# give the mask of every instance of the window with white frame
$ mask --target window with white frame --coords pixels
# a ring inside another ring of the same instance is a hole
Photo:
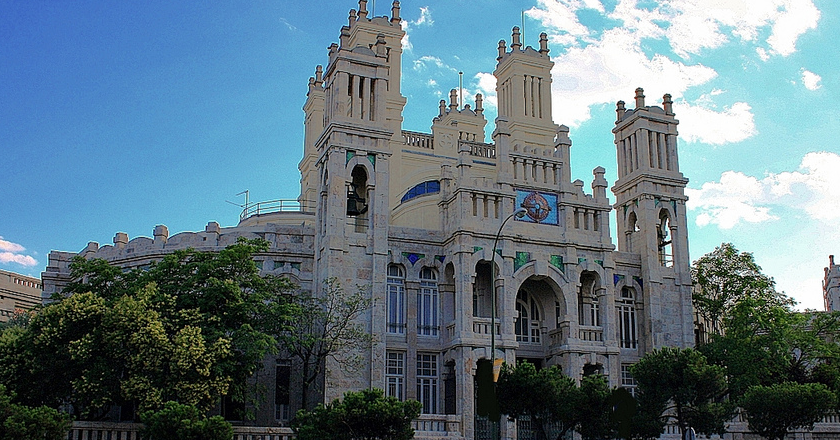
[[[401,401],[405,400],[405,391],[404,387],[405,375],[405,353],[398,351],[386,351],[386,396],[394,397]]]
[[[417,399],[422,403],[422,414],[436,414],[438,405],[438,355],[430,353],[417,353]]]
[[[626,389],[629,393],[635,397],[636,393],[637,384],[630,371],[631,365],[629,364],[621,364],[621,386]]]
[[[515,332],[518,342],[531,343],[541,343],[540,319],[541,313],[538,305],[528,292],[524,290],[520,290],[517,296],[516,305],[517,316],[515,322]]]
[[[618,307],[619,311],[619,336],[621,348],[637,348],[638,344],[634,292],[632,288],[626,287],[621,288],[621,296]]]
[[[390,333],[404,334],[406,325],[405,314],[405,287],[404,283],[405,273],[402,267],[397,265],[391,265],[388,267],[387,288],[387,332]]]
[[[420,271],[420,287],[417,297],[417,317],[418,335],[433,336],[438,336],[438,329],[439,299],[437,284],[437,275],[434,269],[425,267]]]

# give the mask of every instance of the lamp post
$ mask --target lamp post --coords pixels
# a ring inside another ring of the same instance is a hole
[[[493,382],[495,383],[498,378],[498,369],[496,365],[495,352],[495,337],[496,329],[495,325],[496,313],[495,262],[495,257],[497,250],[497,244],[505,224],[513,217],[522,218],[528,211],[524,208],[520,207],[507,217],[503,221],[500,226],[495,237],[491,257],[491,324],[490,328],[491,332],[491,363],[493,370]]]

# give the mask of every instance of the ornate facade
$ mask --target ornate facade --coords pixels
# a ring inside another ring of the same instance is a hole
[[[677,123],[668,94],[660,105],[647,106],[642,89],[636,89],[634,109],[619,101],[614,129],[619,179],[613,184],[614,204],[608,199],[604,167],[594,169],[590,193],[581,180],[571,181],[569,129],[551,119],[551,60],[545,33],[533,48],[524,44],[516,27],[509,42],[499,42],[496,68],[498,111],[491,143],[486,143],[483,97],[476,94],[473,105],[460,105],[454,90],[448,103],[440,100],[429,134],[402,130],[402,114],[406,99],[400,94],[401,37],[399,2],[394,2],[390,16],[369,17],[365,0],[361,0],[329,51],[326,67],[318,66],[307,88],[300,199],[248,205],[237,227],[222,228],[212,221],[204,232],[169,235],[164,226],[156,227],[153,239],[116,234],[113,247],[91,243],[80,255],[105,258],[124,267],[140,266],[176,248],[220,249],[240,236],[267,238],[272,251],[258,257],[263,272],[287,275],[304,288],[319,291],[322,280],[335,276],[344,286],[369,285],[375,304],[362,319],[376,340],[371,350],[363,353],[365,370],[348,373],[337,363],[328,363],[322,398],[331,400],[351,389],[378,387],[400,398],[421,400],[431,430],[443,430],[468,439],[482,438],[481,421],[475,418],[475,377],[481,363],[493,358],[513,363],[524,359],[542,366],[558,365],[574,379],[595,372],[606,374],[613,386],[634,386],[627,368],[649,350],[664,346],[692,346],[694,341],[684,187],[688,180],[680,173],[677,151]],[[69,253],[53,252],[44,279],[46,296],[59,289],[67,281]],[[618,237],[611,237],[610,212],[616,213]],[[282,420],[281,410],[257,416]]]

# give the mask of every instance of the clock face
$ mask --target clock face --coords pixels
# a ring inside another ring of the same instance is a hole
[[[547,193],[528,190],[517,190],[516,206],[521,207],[526,209],[526,216],[516,220],[534,223],[558,225],[557,202],[557,195],[552,193]]]

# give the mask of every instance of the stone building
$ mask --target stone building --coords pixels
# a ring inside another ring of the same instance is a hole
[[[571,181],[569,128],[552,121],[551,62],[546,34],[541,34],[535,47],[525,46],[516,27],[509,41],[499,42],[496,68],[498,113],[490,143],[486,143],[483,97],[476,94],[473,104],[459,104],[454,89],[448,102],[441,100],[431,116],[431,133],[404,131],[401,125],[406,98],[400,94],[401,38],[399,3],[394,1],[390,16],[369,17],[365,0],[361,0],[329,51],[326,67],[318,66],[308,84],[300,194],[296,201],[274,201],[247,205],[237,226],[224,229],[212,221],[203,232],[170,235],[164,226],[155,227],[153,239],[116,234],[113,246],[90,243],[79,255],[102,258],[125,267],[140,266],[178,248],[220,249],[240,236],[266,238],[273,248],[258,258],[264,273],[285,274],[306,289],[321,290],[321,281],[335,276],[345,286],[370,285],[375,306],[362,318],[377,342],[363,355],[365,370],[348,373],[337,363],[328,363],[322,399],[331,400],[350,390],[374,386],[402,399],[418,399],[423,405],[423,429],[443,431],[466,439],[485,438],[487,425],[475,416],[475,376],[482,363],[497,358],[510,363],[527,360],[540,366],[559,365],[573,379],[595,372],[606,374],[612,386],[634,386],[628,368],[646,352],[662,346],[692,346],[694,337],[684,188],[688,181],[679,171],[676,121],[669,94],[657,105],[648,105],[642,89],[636,89],[633,109],[618,101],[614,129],[619,179],[613,184],[614,204],[608,199],[604,167],[594,168],[590,192],[580,180]],[[75,253],[53,252],[44,279],[46,296],[67,283],[68,261]],[[290,402],[276,402],[274,414],[258,414],[258,423],[282,421]],[[288,376],[282,358],[271,381]],[[610,212],[616,213],[618,237],[611,237]],[[515,428],[503,423],[503,433]]]
[[[42,284],[40,279],[4,270],[0,270],[0,322],[6,322],[19,310],[29,310],[41,304]]]
[[[825,310],[830,312],[840,310],[840,266],[836,265],[834,259],[834,255],[829,255],[829,266],[824,269],[825,270],[824,279],[822,284],[825,307]]]

